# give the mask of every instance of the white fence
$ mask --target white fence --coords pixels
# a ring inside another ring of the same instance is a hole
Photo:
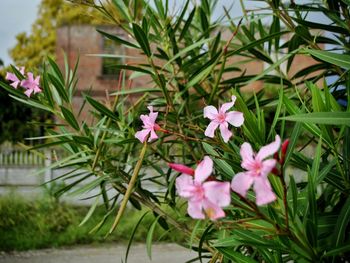
[[[50,184],[45,185],[45,182],[48,182],[57,177],[70,171],[66,169],[44,169],[42,168],[50,166],[52,158],[57,157],[57,151],[54,155],[51,151],[40,152],[34,153],[15,148],[8,148],[5,150],[0,151],[0,195],[5,195],[11,193],[18,194],[29,199],[40,198],[45,194],[49,193],[48,189]],[[94,200],[82,200],[85,196],[65,196],[61,199],[70,203],[82,205],[90,205]],[[98,191],[91,191],[89,194],[90,196],[98,194]],[[38,173],[41,169],[46,171]]]

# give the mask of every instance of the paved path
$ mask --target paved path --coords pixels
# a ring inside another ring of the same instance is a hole
[[[109,245],[87,246],[82,246],[60,249],[46,249],[22,252],[6,253],[0,253],[0,263],[119,263],[124,261],[126,247],[124,246],[113,244],[107,244]],[[194,252],[174,244],[154,244],[152,247],[152,261],[148,258],[145,245],[138,244],[132,246],[129,254],[128,263],[183,263],[197,256],[197,253]]]

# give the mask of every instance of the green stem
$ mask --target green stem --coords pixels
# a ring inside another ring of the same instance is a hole
[[[211,93],[209,98],[208,103],[209,105],[212,101],[212,100],[216,94],[224,71],[227,59],[228,46],[236,35],[237,35],[239,29],[242,22],[242,20],[241,18],[235,30],[232,34],[230,38],[226,43],[223,49],[220,57],[223,57],[223,62],[222,62],[220,70],[214,86]]]
[[[112,119],[110,118],[108,118],[106,125],[106,129],[103,133],[101,138],[101,142],[98,147],[94,160],[92,166],[92,171],[94,171],[97,165],[98,160],[102,150],[104,146],[104,140],[107,134],[109,126],[111,123]],[[118,99],[119,98],[118,95],[116,95],[113,103],[111,111],[114,112],[117,105]],[[118,89],[119,90],[121,86],[121,78],[123,74],[120,74],[119,78]]]
[[[144,144],[140,154],[139,159],[136,165],[131,178],[129,182],[128,187],[126,191],[123,199],[114,222],[109,232],[110,233],[112,233],[115,229],[120,221],[121,218],[125,210],[128,201],[130,197],[135,184],[139,173],[142,166],[142,163],[146,152],[147,146],[147,142],[144,142]]]

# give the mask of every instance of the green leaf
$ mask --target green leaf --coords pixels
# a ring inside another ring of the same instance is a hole
[[[125,40],[121,38],[116,35],[112,35],[103,31],[96,29],[98,32],[107,38],[121,44],[123,44],[127,46],[139,49],[141,48],[135,44],[132,43]]]
[[[294,219],[294,218],[298,213],[297,214],[298,204],[298,193],[297,186],[294,179],[294,176],[290,175],[289,189],[290,189],[292,196],[292,202],[293,206],[292,212],[293,210],[293,214],[292,218]]]
[[[180,40],[183,39],[187,32],[191,24],[195,14],[196,8],[195,6],[189,15],[182,30],[179,38],[178,41],[182,41]]]
[[[211,244],[213,245],[211,246],[218,247],[235,247],[243,244],[242,243],[242,242],[236,238],[231,236],[232,237],[229,237],[217,240]]]
[[[23,99],[19,97],[12,95],[8,95],[12,98],[22,103],[33,107],[36,108],[44,110],[45,111],[52,112],[54,111],[50,108],[42,104],[32,100],[28,99]]]
[[[45,68],[44,67],[43,80],[43,89],[45,96],[46,99],[47,97],[48,102],[52,109],[55,105],[53,98],[52,93],[49,86],[47,73]]]
[[[129,12],[129,10],[127,6],[125,4],[123,0],[113,0],[113,3],[118,11],[118,12],[123,18],[129,22],[132,22],[132,18]]]
[[[71,127],[78,131],[80,130],[80,128],[78,123],[72,112],[63,106],[60,106],[62,113],[64,117],[68,124],[70,124]]]
[[[318,58],[319,59],[329,63],[332,64],[339,66],[345,69],[350,69],[350,56],[348,55],[335,53],[327,51],[322,50],[304,49],[305,52],[309,54]]]
[[[250,43],[246,45],[244,45],[240,48],[236,50],[230,51],[227,54],[227,56],[232,56],[238,54],[239,54],[244,51],[247,50],[251,49],[257,46],[261,45],[261,44],[281,36],[289,32],[290,31],[280,31],[282,32],[277,32],[269,35],[269,36],[259,39]]]
[[[336,225],[334,229],[333,238],[333,243],[335,247],[337,247],[343,244],[345,238],[346,230],[350,220],[350,196],[349,196],[343,206],[339,215]]]
[[[329,23],[325,24],[316,23],[314,22],[304,20],[306,19],[302,19],[294,18],[292,16],[292,19],[302,25],[309,27],[309,28],[320,29],[327,31],[348,35],[349,33],[350,32],[346,29],[341,27],[335,26],[330,25]]]
[[[217,250],[223,254],[227,259],[232,260],[236,263],[258,263],[255,260],[238,252],[232,250],[232,248],[221,247],[217,247]]]
[[[329,251],[324,254],[323,257],[336,256],[338,256],[345,252],[347,252],[347,254],[350,250],[350,245],[349,243],[344,245],[343,245]]]
[[[119,120],[117,115],[110,110],[105,106],[99,102],[92,98],[86,95],[85,96],[86,100],[88,101],[91,106],[92,106],[99,112],[103,115],[104,115],[116,121],[118,121]]]
[[[350,112],[314,112],[312,113],[303,113],[279,118],[291,121],[306,123],[318,124],[335,125],[343,125],[350,126]]]
[[[212,40],[214,38],[207,38],[205,39],[200,40],[202,41],[195,42],[195,43],[191,45],[186,47],[183,49],[168,61],[167,62],[163,67],[164,68],[166,68],[170,63],[174,61],[178,58],[192,50]]]
[[[134,227],[130,236],[130,239],[129,239],[126,251],[125,258],[125,263],[127,263],[127,261],[131,245],[134,237],[138,228],[142,221],[149,212],[150,211],[148,211],[144,213],[140,218],[137,223]]]
[[[150,47],[149,42],[145,33],[141,27],[138,24],[134,23],[133,24],[133,29],[134,35],[138,43],[140,44],[141,48],[148,57],[152,56],[151,55],[151,51]]]
[[[90,218],[94,212],[97,206],[98,206],[99,200],[99,195],[95,200],[95,201],[91,207],[90,208],[88,212],[84,218],[79,225],[79,227],[85,224]]]
[[[237,239],[241,241],[243,243],[248,245],[259,246],[263,246],[272,247],[276,246],[276,242],[270,239],[265,238],[261,235],[259,235],[249,230],[235,229],[234,233]]]
[[[49,78],[51,82],[55,88],[62,99],[68,103],[70,102],[68,94],[63,83],[53,75],[49,73],[47,75]]]
[[[123,95],[134,94],[141,93],[143,94],[149,92],[159,92],[163,91],[159,88],[153,87],[155,88],[135,88],[128,90],[120,91],[109,94],[112,95]]]
[[[152,244],[153,236],[157,223],[158,220],[160,216],[158,216],[154,221],[151,226],[147,234],[146,241],[147,254],[150,260],[152,260]]]
[[[202,144],[205,151],[210,155],[214,157],[219,157],[213,159],[216,165],[218,165],[225,174],[230,178],[235,174],[231,166],[225,161],[221,159],[219,155],[211,145],[205,142],[202,143]]]
[[[64,78],[58,66],[55,62],[54,60],[49,57],[48,56],[48,60],[50,65],[52,69],[54,74],[62,84],[62,86],[64,82]]]
[[[114,65],[110,65],[112,66],[116,69],[120,69],[131,70],[133,71],[145,73],[150,75],[154,74],[152,72],[148,70],[138,66],[125,65],[119,64],[112,64]]]
[[[103,181],[104,181],[109,177],[106,175],[102,176],[101,176],[94,180],[86,184],[81,187],[77,187],[74,191],[70,192],[69,195],[74,196],[80,195],[84,193],[88,192],[100,185]],[[92,176],[94,174],[88,174],[90,175],[83,179],[86,179]]]

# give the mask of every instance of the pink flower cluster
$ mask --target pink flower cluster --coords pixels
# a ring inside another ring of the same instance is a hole
[[[268,179],[268,175],[276,170],[277,159],[276,155],[281,146],[281,138],[276,134],[275,141],[261,148],[258,153],[253,152],[251,145],[247,142],[243,143],[240,150],[240,154],[242,158],[241,166],[245,171],[236,174],[230,183],[217,181],[211,175],[213,171],[213,162],[211,158],[207,156],[199,163],[195,169],[182,164],[172,163],[168,164],[170,168],[182,173],[176,180],[176,188],[179,196],[188,200],[188,213],[192,218],[199,219],[203,219],[207,217],[212,220],[216,220],[225,216],[223,208],[229,205],[231,201],[231,189],[242,197],[246,197],[248,190],[252,185],[256,196],[256,202],[259,206],[267,204],[277,200]],[[228,128],[229,124],[239,128],[244,122],[244,117],[242,113],[237,111],[226,112],[235,104],[236,97],[232,95],[232,101],[224,104],[218,109],[211,105],[204,108],[204,117],[209,118],[211,121],[205,131],[205,135],[209,137],[214,137],[215,130],[219,127],[224,142],[228,142],[233,133]],[[158,116],[158,112],[153,112],[153,107],[149,106],[150,115],[141,115],[140,117],[143,123],[143,130],[136,132],[135,137],[144,143],[149,136],[148,142],[158,138],[155,131],[159,130],[164,131],[156,122]],[[283,148],[285,152],[289,142]]]
[[[18,79],[18,77],[13,73],[7,72],[5,79],[12,82],[10,85],[14,88],[17,89],[19,85],[27,90],[24,93],[29,97],[34,93],[34,94],[38,93],[42,91],[39,86],[40,78],[38,75],[35,79],[33,73],[29,72],[27,74],[27,78],[22,80]],[[20,67],[19,71],[23,76],[25,75],[25,71],[24,67]]]
[[[210,181],[206,181],[213,171],[213,161],[207,156],[205,156],[202,162],[199,163],[195,170],[184,165],[172,163],[168,165],[173,169],[182,173],[183,174],[176,179],[176,187],[180,196],[186,198],[188,201],[188,213],[192,218],[199,219],[204,219],[205,215],[213,220],[226,216],[222,208],[229,205],[231,200],[230,191],[230,183],[226,182]]]
[[[208,137],[213,138],[215,133],[215,130],[219,127],[222,137],[225,143],[227,143],[232,135],[232,132],[228,129],[228,125],[230,124],[236,127],[240,127],[244,121],[243,113],[237,111],[233,111],[227,112],[230,108],[232,108],[235,102],[236,98],[235,96],[231,96],[232,102],[224,103],[218,110],[212,105],[204,107],[204,117],[210,119],[211,121],[205,131],[205,135]]]

